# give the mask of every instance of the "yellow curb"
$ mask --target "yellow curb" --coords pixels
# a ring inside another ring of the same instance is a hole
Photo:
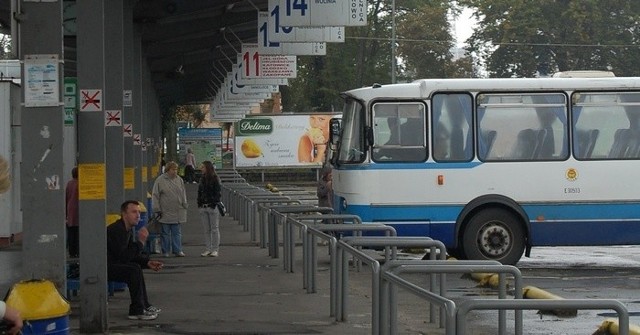
[[[523,288],[523,298],[528,299],[547,299],[560,300],[564,298],[548,292],[533,286],[527,286]],[[556,309],[552,310],[548,310],[540,311],[542,313],[551,313],[558,316],[563,317],[573,317],[577,316],[577,309]]]
[[[472,273],[471,278],[477,281],[478,281],[478,285],[482,287],[487,287],[498,288],[499,284],[499,275],[495,273]]]
[[[606,319],[597,330],[593,335],[619,335],[619,325],[617,319]],[[640,327],[636,325],[630,324],[629,327],[629,335],[640,335]]]

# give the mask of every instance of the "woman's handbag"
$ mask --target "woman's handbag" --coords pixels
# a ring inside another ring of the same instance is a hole
[[[223,202],[218,202],[216,205],[220,214],[220,216],[225,216],[226,212],[226,208]]]
[[[162,230],[162,224],[158,220],[162,217],[161,213],[154,213],[149,219],[148,223],[147,224],[147,229],[149,233],[156,234],[160,234]]]

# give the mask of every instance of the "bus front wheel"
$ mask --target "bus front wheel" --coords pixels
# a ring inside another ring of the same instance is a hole
[[[462,237],[464,253],[467,259],[485,259],[496,260],[504,264],[511,265],[515,265],[521,257],[524,251],[525,245],[525,239],[523,227],[517,216],[506,210],[493,208],[491,209],[483,210],[472,216],[465,228]]]

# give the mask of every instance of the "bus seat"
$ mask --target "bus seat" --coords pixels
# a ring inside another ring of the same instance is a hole
[[[585,148],[585,158],[591,158],[593,151],[595,147],[595,144],[599,136],[599,129],[592,129],[589,134],[587,146]]]
[[[405,146],[424,146],[424,128],[422,123],[422,119],[417,120],[410,120],[400,126],[401,131],[400,134],[400,145]]]
[[[549,159],[553,157],[555,149],[555,143],[552,128],[542,129],[536,131],[536,143],[535,152],[533,156],[535,158]]]
[[[529,128],[520,131],[517,136],[517,140],[512,153],[512,158],[517,159],[532,159],[536,151],[537,142],[536,137],[536,133],[533,129]]]
[[[490,131],[484,131],[481,133],[481,137],[482,145],[484,145],[480,147],[480,152],[479,154],[481,159],[484,159],[491,158],[491,153],[492,147],[495,141],[497,133],[494,129]]]
[[[623,158],[627,150],[629,139],[629,129],[617,129],[614,135],[614,141],[609,153],[609,158]]]
[[[599,129],[593,129],[589,130],[576,130],[576,136],[578,140],[576,149],[577,153],[577,157],[581,159],[587,158],[591,158],[599,133]]]
[[[629,129],[627,133],[628,133],[627,149],[625,153],[625,158],[640,158],[640,132],[633,129]]]

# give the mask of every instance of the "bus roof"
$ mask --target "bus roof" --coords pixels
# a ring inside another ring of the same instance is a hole
[[[640,77],[599,77],[597,78],[499,78],[431,79],[425,79],[417,80],[411,83],[380,85],[356,89],[344,92],[343,95],[367,101],[374,99],[406,99],[415,98],[426,99],[434,93],[441,91],[464,92],[468,91],[473,92],[483,91],[508,92],[521,91],[534,92],[540,90],[599,90],[607,90],[611,89],[622,90],[640,90]]]

